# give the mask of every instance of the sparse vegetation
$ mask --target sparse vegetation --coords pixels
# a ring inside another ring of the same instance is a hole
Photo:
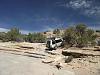
[[[71,46],[74,46],[72,45],[79,47],[80,47],[88,46],[89,42],[91,45],[96,43],[94,42],[96,41],[94,41],[96,37],[96,35],[95,35],[93,30],[92,29],[88,29],[86,25],[84,24],[79,24],[74,27],[67,28],[63,36],[65,40],[65,43]]]
[[[53,32],[53,34],[57,35],[55,36],[60,36],[60,29],[55,29]]]
[[[96,37],[95,33],[94,35],[94,30],[90,29],[89,30],[85,24],[78,24],[78,25],[71,27],[67,28],[64,32],[63,37],[65,41],[64,44],[66,46],[74,46],[81,47],[88,46],[88,44],[95,45],[95,41],[94,41]],[[28,35],[26,34],[21,34],[20,30],[17,28],[12,28],[11,30],[6,33],[5,32],[1,32],[0,35],[0,40],[4,41],[2,42],[13,41],[21,42],[24,41],[34,43],[41,43],[45,42],[46,38],[43,34],[39,33],[29,33]],[[59,29],[55,29],[53,32],[53,34],[58,35],[60,34],[60,30]]]
[[[21,34],[18,28],[11,28],[11,30],[7,32],[6,36],[8,39],[8,41],[17,41],[17,42],[21,41],[22,37],[21,38]]]
[[[20,42],[24,41],[34,43],[32,42],[37,42],[41,43],[45,42],[45,39],[46,37],[40,33],[29,33],[28,35],[24,34],[21,34],[21,33],[18,28],[12,28],[12,29],[7,32],[8,33],[2,32],[0,34],[0,40],[4,42],[12,41],[15,42]]]
[[[60,32],[60,30],[59,29],[55,29],[53,32],[53,34],[59,34]]]
[[[0,32],[0,40],[3,42],[7,42],[8,41],[8,37],[5,35],[8,34],[4,32]]]
[[[29,33],[27,37],[28,41],[31,42],[37,43],[37,42],[41,43],[45,42],[46,37],[40,33],[32,33],[34,34],[30,33]]]

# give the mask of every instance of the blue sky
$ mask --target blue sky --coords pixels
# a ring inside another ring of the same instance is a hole
[[[0,0],[0,31],[9,31],[7,30],[13,27],[16,27],[20,29],[23,33],[33,32],[42,31],[51,30],[55,28],[66,27],[80,23],[84,23],[88,25],[90,27],[96,29],[100,29],[100,0]]]

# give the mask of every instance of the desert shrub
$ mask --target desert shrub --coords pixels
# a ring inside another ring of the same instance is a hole
[[[60,32],[60,30],[59,29],[55,29],[53,32],[53,34],[59,34]]]
[[[60,37],[61,36],[60,29],[59,30],[58,28],[54,30],[53,33],[54,35],[55,33],[56,37]]]
[[[71,46],[75,45],[75,46],[79,47],[83,47],[88,45],[88,43],[94,44],[94,40],[96,39],[96,35],[95,35],[93,30],[92,29],[88,29],[86,25],[84,24],[79,24],[73,27],[70,27],[66,29],[63,36],[65,40],[66,43]]]
[[[21,33],[18,28],[11,28],[7,33],[3,32],[0,32],[0,40],[4,42],[12,41],[15,42],[23,42],[24,41],[34,43],[32,42],[37,42],[41,43],[45,42],[46,37],[42,34],[40,33],[29,33],[28,35],[26,34],[21,34]]]
[[[46,37],[40,33],[29,33],[27,37],[28,41],[32,43],[34,42],[35,43],[41,43],[45,42]]]
[[[4,32],[0,32],[0,40],[3,42],[8,42],[9,40],[6,34],[8,34]]]
[[[66,29],[63,35],[63,37],[65,41],[64,40],[65,44],[65,46],[66,44],[68,48],[69,47],[75,44],[76,42],[76,35],[74,27],[69,27],[71,28]]]
[[[10,31],[8,31],[6,35],[9,41],[20,41],[21,39],[21,34],[18,28],[11,28]]]

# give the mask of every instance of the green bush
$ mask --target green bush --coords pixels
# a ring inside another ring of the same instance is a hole
[[[71,47],[74,43],[75,45],[76,40],[75,42],[76,38],[76,36],[74,27],[69,27],[71,28],[66,29],[63,36],[64,39],[66,44],[69,44]]]
[[[74,27],[71,27],[65,30],[63,37],[64,37],[66,43],[70,45],[71,46],[75,45],[75,46],[79,47],[83,47],[88,45],[90,42],[92,46],[93,43],[94,45],[94,40],[96,39],[96,35],[94,35],[94,31],[92,29],[88,29],[86,25],[84,24],[79,24]]]
[[[40,33],[29,33],[28,35],[26,34],[21,34],[18,28],[14,28],[10,29],[7,33],[4,32],[0,32],[0,40],[4,42],[12,41],[19,42],[24,42],[22,41],[31,42],[37,42],[41,43],[45,42],[46,37],[42,34]]]
[[[3,32],[0,32],[0,40],[3,42],[8,42],[9,40],[7,36],[7,33]]]
[[[32,33],[34,34],[30,33],[29,33],[27,37],[28,41],[32,43],[34,42],[35,43],[44,43],[46,38],[43,34],[39,33]]]
[[[18,28],[13,28],[9,31],[8,31],[6,35],[9,41],[20,41],[21,39],[21,33],[20,33]]]

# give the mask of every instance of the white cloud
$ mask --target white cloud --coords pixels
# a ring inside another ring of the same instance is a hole
[[[23,34],[33,33],[33,31],[23,30],[21,30],[19,31]],[[11,29],[2,28],[0,28],[0,32],[7,32]],[[36,32],[35,30],[34,32]]]
[[[62,6],[67,8],[71,8],[75,10],[79,11],[79,13],[89,16],[93,16],[100,17],[100,5],[96,5],[95,2],[97,1],[93,0],[70,0],[69,2],[59,3],[61,2],[56,3],[60,6]]]
[[[33,33],[38,32],[40,31],[34,31],[24,30],[20,30],[21,33],[24,34]]]
[[[0,28],[0,32],[6,32],[10,30],[5,28]]]
[[[84,14],[91,16],[91,15],[98,16],[99,18],[100,14],[100,7],[99,6],[95,6],[90,9],[85,10],[85,13]]]
[[[92,3],[92,1],[82,0],[71,0],[68,2],[62,2],[64,3],[60,2],[56,2],[56,5],[66,7],[70,7],[74,9],[85,8],[90,8]]]
[[[91,5],[92,1],[80,0],[73,0],[75,1],[70,1],[68,5],[70,7],[75,8],[73,9],[84,8],[89,8]]]
[[[34,33],[32,31],[22,30],[19,31],[23,34]]]

